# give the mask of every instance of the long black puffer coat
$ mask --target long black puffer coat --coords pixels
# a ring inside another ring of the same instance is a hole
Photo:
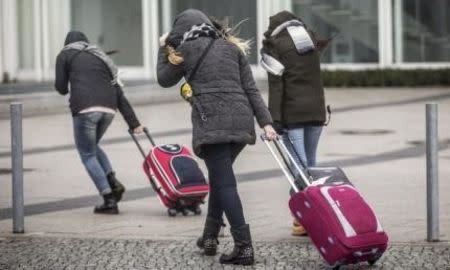
[[[216,40],[190,83],[194,90],[195,97],[191,115],[193,130],[193,147],[196,154],[201,157],[201,146],[205,144],[230,143],[254,144],[256,139],[254,120],[255,115],[260,127],[273,123],[272,119],[265,103],[255,84],[248,61],[237,46],[221,38]],[[174,65],[168,62],[166,53],[162,46],[159,51],[157,74],[159,84],[164,87],[170,87],[176,84],[186,75],[190,74],[201,55],[212,39],[208,37],[201,37],[194,40],[185,42],[175,48],[183,55],[184,61],[181,65]],[[172,30],[165,44],[179,44],[182,35],[194,25],[202,23],[213,24],[201,11],[190,9],[183,12],[176,17]],[[201,113],[206,114],[206,119],[202,119]]]

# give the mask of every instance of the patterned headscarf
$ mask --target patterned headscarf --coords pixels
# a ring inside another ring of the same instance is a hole
[[[190,30],[184,33],[181,43],[182,44],[185,42],[194,40],[200,37],[209,37],[215,39],[216,39],[222,36],[216,28],[211,25],[206,23],[202,23],[202,24],[193,25]]]

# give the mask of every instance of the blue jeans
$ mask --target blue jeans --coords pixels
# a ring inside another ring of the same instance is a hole
[[[282,137],[285,144],[291,154],[294,158],[297,164],[300,168],[316,166],[316,155],[318,144],[322,129],[322,126],[306,126],[301,128],[286,129]],[[294,171],[296,171],[294,167]]]
[[[80,114],[73,117],[75,143],[81,159],[89,175],[93,181],[100,194],[103,195],[110,193],[112,191],[107,179],[107,175],[113,172],[112,167],[104,151],[99,147],[98,143],[111,123],[114,117],[114,114],[99,112],[90,112],[88,113]]]

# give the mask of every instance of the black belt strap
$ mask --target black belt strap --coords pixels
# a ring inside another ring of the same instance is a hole
[[[186,79],[188,82],[193,79],[198,69],[202,63],[204,59],[210,50],[212,46],[216,40],[217,39],[212,39],[205,49],[200,57],[197,62],[192,71]]]
[[[189,81],[193,79],[198,69],[204,60],[206,56],[212,47],[216,40],[216,39],[213,38],[204,50],[202,54],[198,60],[192,71],[186,79],[189,84]],[[200,114],[202,121],[207,121],[207,118],[202,106],[195,96],[195,92],[194,94],[193,92],[192,99],[193,104]],[[191,91],[195,91],[193,87]]]

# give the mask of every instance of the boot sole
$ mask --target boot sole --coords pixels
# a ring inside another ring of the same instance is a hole
[[[217,249],[204,249],[204,255],[209,256],[215,256],[217,253]]]
[[[201,243],[197,242],[196,244],[198,248],[202,249],[204,251],[204,255],[209,256],[215,256],[217,253],[217,247],[215,248],[205,248],[205,246]]]
[[[245,266],[252,265],[254,264],[254,260],[248,261],[250,260],[243,260],[241,261],[232,261],[226,262],[220,261],[221,264],[232,265],[241,265]]]
[[[238,263],[234,263],[234,265],[241,265],[245,266],[254,265],[254,261],[250,261],[252,262],[246,262]]]
[[[117,209],[112,209],[110,210],[102,211],[94,210],[94,213],[97,214],[115,215],[119,214],[119,210]]]

